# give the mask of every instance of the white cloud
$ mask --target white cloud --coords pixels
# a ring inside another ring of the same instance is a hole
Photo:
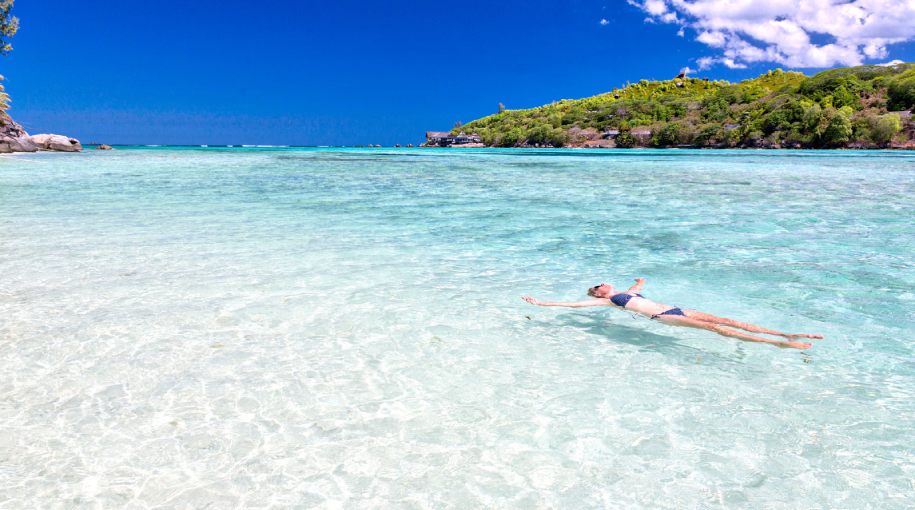
[[[609,22],[607,19],[603,18],[602,18],[599,23],[601,26],[605,26],[609,24]]]
[[[699,67],[698,70],[705,70],[713,66],[717,61],[714,57],[700,57],[702,58],[697,59],[697,63]]]
[[[720,60],[721,64],[722,63],[727,67],[733,69],[744,69],[748,66],[739,62],[735,62],[732,58],[725,57]]]
[[[703,31],[697,36],[696,40],[710,46],[718,48],[723,47],[727,39],[724,33],[717,31]]]
[[[697,32],[696,40],[721,51],[717,56],[703,57],[697,60],[700,70],[718,63],[733,68],[744,68],[754,62],[774,62],[796,68],[820,68],[838,65],[859,65],[869,59],[887,59],[889,45],[915,39],[915,0],[626,0],[648,14],[646,21],[677,24],[680,32],[687,27]],[[826,38],[825,42],[815,43],[811,38]]]
[[[644,0],[641,6],[648,13],[653,16],[660,16],[664,15],[667,11],[667,6],[665,0]]]

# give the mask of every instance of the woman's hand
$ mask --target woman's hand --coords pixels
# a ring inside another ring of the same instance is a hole
[[[627,291],[628,292],[632,293],[636,293],[640,292],[645,282],[645,278],[640,277],[635,279],[635,284],[630,287]]]
[[[522,299],[527,302],[534,305],[540,305],[540,302],[536,299],[530,296],[522,296]]]

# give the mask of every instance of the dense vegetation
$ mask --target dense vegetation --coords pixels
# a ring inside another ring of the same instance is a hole
[[[882,146],[903,139],[904,119],[892,111],[911,110],[915,105],[915,63],[890,66],[865,66],[828,70],[811,77],[778,69],[739,83],[682,77],[664,81],[641,81],[600,95],[578,100],[563,100],[528,110],[507,110],[463,125],[459,130],[479,134],[485,144],[495,146],[581,146],[591,141],[614,138],[616,147],[648,146],[751,147],[841,147],[849,145]]]
[[[0,0],[0,55],[4,55],[11,51],[12,47],[8,40],[17,32],[19,24],[19,19],[11,15],[14,0]],[[5,112],[8,108],[9,96],[5,92],[2,83],[0,85],[0,113]],[[0,82],[4,79],[0,74]]]

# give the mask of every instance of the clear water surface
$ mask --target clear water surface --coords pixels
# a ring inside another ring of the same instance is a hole
[[[0,507],[5,508],[712,508],[912,508],[915,491],[915,154],[899,152],[505,151],[124,148],[111,152],[18,155],[0,158]],[[527,292],[543,299],[574,300],[601,280],[627,286],[635,276],[647,277],[646,296],[789,331],[820,332],[828,337],[807,353],[733,341],[706,332],[670,327],[616,310],[536,308],[518,299]]]

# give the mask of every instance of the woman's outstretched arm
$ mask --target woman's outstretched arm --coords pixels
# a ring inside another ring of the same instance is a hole
[[[523,300],[529,303],[540,306],[561,307],[578,308],[602,306],[608,306],[610,302],[605,299],[594,299],[586,301],[576,302],[552,302],[540,301],[530,296],[522,296]]]
[[[627,293],[637,293],[641,291],[643,286],[644,286],[645,280],[644,278],[636,278],[636,284],[630,287],[627,291]]]

